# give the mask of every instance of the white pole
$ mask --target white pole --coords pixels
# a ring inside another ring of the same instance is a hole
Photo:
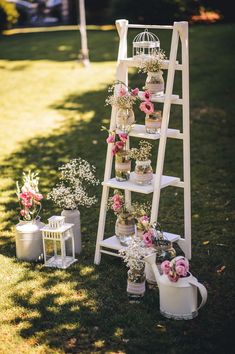
[[[80,24],[81,43],[81,49],[80,58],[84,66],[88,66],[90,64],[89,59],[87,41],[86,22],[85,11],[85,7],[84,0],[79,0],[79,6]]]

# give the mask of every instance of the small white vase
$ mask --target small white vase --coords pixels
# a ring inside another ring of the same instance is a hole
[[[163,95],[164,93],[164,84],[163,73],[161,70],[157,72],[148,72],[147,74],[147,78],[145,84],[145,89],[149,91],[152,94]]]
[[[29,221],[20,221],[16,226],[15,241],[16,239],[16,256],[19,260],[30,261],[37,261],[42,260],[43,256],[43,249],[42,234],[41,229],[45,224],[40,221],[40,218]]]
[[[70,223],[74,224],[73,228],[74,236],[75,248],[75,252],[76,254],[80,254],[82,250],[81,233],[81,227],[80,214],[79,210],[75,209],[76,210],[63,210],[61,214],[61,215],[65,217],[65,223]],[[69,242],[66,246],[68,252],[71,252],[72,248],[72,247]]]

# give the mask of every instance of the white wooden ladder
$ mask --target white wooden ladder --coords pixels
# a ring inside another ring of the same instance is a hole
[[[117,182],[115,178],[111,178],[112,162],[112,146],[108,143],[105,170],[98,228],[94,263],[99,264],[101,260],[101,253],[118,256],[118,250],[122,247],[115,235],[104,239],[107,204],[110,188],[117,188],[125,190],[125,199],[127,204],[131,204],[131,192],[147,194],[152,193],[151,222],[156,221],[158,217],[160,197],[161,189],[170,186],[183,188],[184,192],[184,235],[180,236],[173,233],[164,232],[164,235],[173,242],[177,242],[187,258],[191,259],[191,202],[190,179],[190,130],[189,107],[189,69],[188,46],[188,22],[174,22],[174,26],[154,25],[141,25],[129,24],[127,20],[117,20],[116,25],[120,39],[116,75],[116,79],[121,81],[128,85],[128,67],[136,67],[138,63],[135,59],[127,57],[127,40],[128,28],[157,29],[172,30],[171,46],[169,60],[165,60],[163,69],[168,70],[166,85],[165,96],[151,100],[154,102],[163,102],[163,116],[161,130],[161,134],[146,134],[144,125],[140,125],[136,124],[128,136],[149,139],[160,139],[158,150],[156,169],[152,185],[146,186],[140,186],[133,183],[131,178],[125,182]],[[180,139],[183,141],[183,182],[179,177],[167,176],[163,176],[163,171],[167,138]],[[171,104],[182,105],[182,109],[183,131],[168,128],[170,115]],[[173,94],[173,88],[175,73],[176,69],[182,71],[182,98]],[[116,126],[115,121],[117,111],[114,106],[112,110],[110,124],[110,130],[114,130]],[[177,60],[177,55],[179,40],[181,41],[181,54],[182,62],[180,65]],[[128,139],[127,147],[129,149],[130,139]]]

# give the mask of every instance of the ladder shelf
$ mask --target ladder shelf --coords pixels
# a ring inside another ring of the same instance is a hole
[[[127,39],[128,29],[133,28],[144,28],[172,30],[172,35],[169,59],[164,61],[163,69],[167,70],[167,76],[165,94],[160,96],[154,95],[150,98],[152,102],[163,103],[163,108],[161,133],[151,134],[146,133],[144,125],[138,124],[134,124],[129,134],[128,141],[128,147],[130,144],[130,138],[141,138],[153,140],[159,140],[156,165],[156,169],[152,183],[146,186],[139,185],[134,183],[132,172],[129,180],[124,182],[119,182],[114,178],[111,177],[112,167],[112,150],[110,144],[108,144],[103,186],[97,235],[96,248],[94,263],[99,264],[101,260],[101,254],[106,254],[120,257],[118,251],[123,247],[116,236],[105,237],[105,227],[107,210],[107,204],[110,188],[117,189],[121,189],[125,191],[125,199],[128,204],[131,204],[131,193],[152,194],[152,205],[150,222],[158,221],[159,204],[160,200],[161,190],[169,186],[179,187],[183,189],[184,197],[184,231],[182,236],[172,233],[164,232],[165,237],[169,240],[177,243],[184,253],[187,258],[191,259],[191,198],[190,175],[190,130],[189,107],[189,70],[188,47],[188,22],[174,22],[174,26],[152,25],[139,25],[129,24],[127,20],[118,20],[116,23],[118,33],[120,38],[116,74],[116,80],[121,81],[128,85],[128,67],[138,67],[138,60],[134,58],[127,58]],[[178,139],[183,141],[183,181],[179,177],[167,176],[163,175],[163,171],[166,146],[168,138]],[[170,129],[169,124],[171,105],[182,105],[182,132],[177,129]],[[182,98],[177,95],[173,94],[173,88],[175,72],[178,69],[182,75]],[[110,122],[110,130],[116,129],[116,117],[117,109],[113,106]],[[177,55],[179,40],[181,43],[181,64],[177,59]],[[139,98],[143,100],[143,92],[139,92]]]

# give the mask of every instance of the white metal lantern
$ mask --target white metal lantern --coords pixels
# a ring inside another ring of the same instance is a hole
[[[160,41],[158,37],[147,29],[145,29],[145,31],[140,33],[134,38],[133,43],[133,58],[139,58],[153,55],[157,53],[159,51],[160,47]]]
[[[65,269],[69,267],[72,264],[78,260],[75,257],[75,248],[74,243],[73,224],[69,223],[64,223],[64,216],[53,216],[48,219],[49,224],[44,226],[41,230],[42,232],[43,245],[44,261],[44,265],[48,267],[53,267]],[[47,253],[48,248],[47,245],[49,241],[53,241],[53,251],[52,255],[48,256]],[[66,255],[66,243],[71,241],[72,247],[71,247],[72,251],[70,255]]]

